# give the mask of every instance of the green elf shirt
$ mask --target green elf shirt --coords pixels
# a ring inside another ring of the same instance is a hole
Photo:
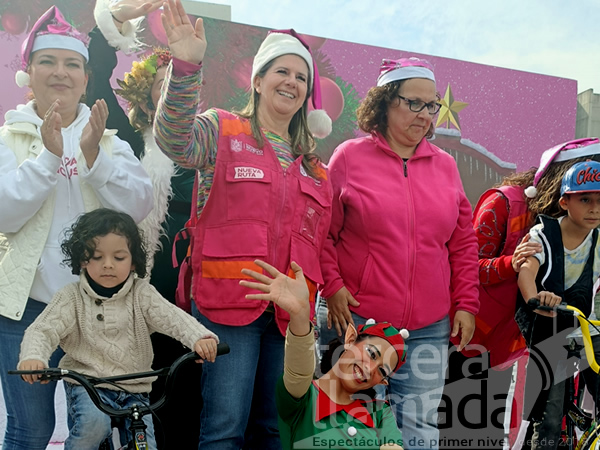
[[[340,405],[334,402],[313,382],[302,397],[296,399],[286,389],[284,379],[289,368],[287,366],[284,374],[279,380],[276,387],[276,400],[278,412],[279,428],[283,450],[322,449],[370,449],[379,450],[381,445],[394,443],[402,446],[402,437],[391,408],[388,403],[376,400],[367,401],[359,399],[348,405]],[[290,350],[290,334],[288,329],[286,344],[286,360]],[[305,338],[295,338],[298,341]]]

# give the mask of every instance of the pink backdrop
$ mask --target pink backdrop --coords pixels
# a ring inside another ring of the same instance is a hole
[[[354,112],[360,99],[375,82],[381,58],[396,58],[412,55],[426,58],[435,66],[438,89],[443,97],[449,83],[455,100],[469,104],[458,113],[461,130],[453,133],[475,145],[481,152],[493,155],[509,170],[524,170],[536,164],[542,151],[558,143],[574,138],[576,115],[576,81],[421,54],[409,54],[403,51],[363,45],[308,36],[323,80],[325,106],[336,119],[332,136],[319,144],[319,150],[326,160],[339,142],[355,135]],[[208,19],[206,23],[209,46],[205,63],[206,84],[203,93],[205,106],[236,107],[244,102],[245,89],[248,84],[252,58],[267,31],[263,28]],[[49,2],[45,0],[33,0],[33,9],[14,11],[8,27],[1,23],[0,46],[3,61],[0,65],[0,81],[2,88],[0,99],[0,124],[5,112],[24,100],[27,88],[19,89],[14,82],[14,73],[18,69],[20,46],[32,21],[44,11]],[[91,13],[93,2],[65,0],[55,2],[73,23],[77,24],[82,31],[87,31],[94,25]],[[150,45],[164,45],[164,36],[157,13],[146,24],[142,39]],[[120,62],[115,74],[120,78],[131,66],[131,62],[136,56],[120,55]],[[5,15],[22,3],[8,0],[0,9],[0,14]]]

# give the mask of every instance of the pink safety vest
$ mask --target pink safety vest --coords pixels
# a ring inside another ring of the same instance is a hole
[[[219,109],[219,139],[213,183],[208,200],[198,219],[192,242],[192,296],[200,312],[213,322],[235,326],[247,325],[257,319],[268,306],[268,302],[244,299],[246,294],[254,292],[239,285],[239,280],[248,278],[241,273],[242,267],[263,272],[253,261],[261,258],[283,273],[292,274],[289,263],[295,260],[302,268],[311,292],[311,305],[313,309],[317,284],[323,282],[319,261],[321,251],[328,232],[331,214],[332,192],[325,168],[317,166],[319,180],[308,175],[302,165],[302,157],[297,158],[287,169],[283,169],[272,147],[266,139],[263,148],[259,148],[251,132],[250,121]],[[276,318],[280,331],[285,335],[289,314],[275,306]]]
[[[502,370],[508,367],[526,352],[526,344],[514,319],[518,288],[516,276],[501,283],[479,286],[480,309],[476,317],[476,329],[470,345],[480,345],[486,348],[490,353],[490,363],[492,367]],[[512,255],[518,244],[528,231],[531,225],[530,216],[522,187],[516,186],[504,186],[492,190],[500,192],[508,199],[509,211],[507,226],[507,233],[501,255]],[[462,353],[470,357],[481,353],[476,350],[466,350]],[[481,198],[475,209],[476,212],[481,206]]]

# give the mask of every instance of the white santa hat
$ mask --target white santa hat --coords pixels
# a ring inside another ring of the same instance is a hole
[[[332,130],[332,120],[322,108],[320,82],[318,71],[313,59],[308,44],[292,29],[287,30],[271,30],[262,43],[254,59],[252,68],[251,85],[255,77],[265,65],[277,57],[288,54],[293,54],[299,56],[305,60],[309,68],[312,92],[311,97],[314,110],[309,113],[307,118],[309,129],[314,136],[322,139],[328,136]]]

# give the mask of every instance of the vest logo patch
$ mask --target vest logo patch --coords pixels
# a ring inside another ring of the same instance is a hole
[[[251,153],[255,154],[259,156],[263,156],[264,153],[263,150],[257,149],[252,146],[249,144],[245,144],[244,147],[245,150]]]
[[[263,179],[265,176],[263,170],[252,167],[235,167],[235,174],[234,179]]]
[[[234,139],[232,139],[231,142],[230,147],[233,152],[241,152],[243,147],[243,145],[242,141]]]

